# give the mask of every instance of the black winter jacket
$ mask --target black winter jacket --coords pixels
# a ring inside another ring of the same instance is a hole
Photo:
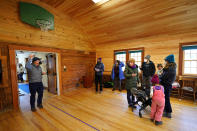
[[[172,86],[172,84],[176,79],[176,66],[177,68],[176,63],[169,63],[165,68],[164,66],[163,72],[161,76],[161,85],[163,85],[165,87]]]
[[[98,63],[96,64],[94,69],[95,71],[95,75],[99,75],[99,76],[103,75],[104,69],[104,64],[100,62],[96,62]],[[99,69],[99,71],[96,71],[96,69]]]
[[[154,75],[156,70],[155,71],[155,66],[153,62],[151,61],[150,60],[148,68],[146,65],[148,63],[144,62],[143,61],[142,67],[140,69],[142,70],[143,74],[143,76],[148,77],[149,76],[153,76]]]

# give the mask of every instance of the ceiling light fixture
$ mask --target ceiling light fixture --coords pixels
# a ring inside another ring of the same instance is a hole
[[[95,3],[97,3],[102,1],[104,0],[91,0]],[[105,0],[105,2],[107,1],[109,0]]]

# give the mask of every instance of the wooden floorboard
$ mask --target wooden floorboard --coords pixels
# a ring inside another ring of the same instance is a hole
[[[138,110],[131,111],[127,104],[125,91],[120,92],[118,91],[112,92],[111,89],[104,89],[104,92],[101,94],[96,94],[93,88],[86,89],[84,88],[80,88],[68,92],[62,96],[58,96],[50,94],[46,91],[44,97],[44,109],[40,110],[38,108],[37,112],[33,113],[29,110],[29,102],[28,104],[29,99],[25,98],[28,101],[24,106],[25,100],[23,100],[23,108],[18,112],[13,111],[5,113],[0,113],[0,131],[64,131],[62,130],[69,131],[89,131],[93,130],[122,131],[132,130],[141,131],[156,131],[160,130],[177,131],[197,131],[197,105],[191,100],[182,100],[180,101],[176,98],[171,98],[172,102],[173,112],[173,118],[171,119],[163,118],[164,125],[160,126],[156,126],[149,120],[150,108],[148,108],[143,114],[143,118],[139,118],[138,114]],[[27,108],[24,107],[26,104]]]

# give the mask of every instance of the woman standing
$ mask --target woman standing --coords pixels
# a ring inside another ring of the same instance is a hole
[[[165,86],[164,87],[165,99],[165,103],[164,114],[163,116],[170,118],[171,118],[172,109],[171,107],[170,98],[170,94],[172,87],[172,83],[175,81],[176,77],[176,67],[177,67],[175,62],[174,55],[172,54],[168,56],[165,59],[165,67],[163,68],[163,72],[161,76],[161,85]]]
[[[114,85],[112,91],[114,91],[118,86],[119,90],[119,91],[123,90],[121,88],[121,80],[125,78],[124,75],[123,70],[122,72],[122,67],[124,67],[124,63],[119,61],[120,60],[116,60],[114,66],[113,64],[112,72],[111,76],[114,83]]]
[[[23,76],[25,69],[22,64],[19,64],[18,71],[17,70],[18,76],[18,81],[19,79],[22,83],[24,81],[23,78]]]
[[[132,88],[137,88],[137,84],[139,81],[138,69],[135,63],[135,60],[134,59],[130,59],[126,66],[124,73],[124,75],[126,79],[125,87],[127,91],[127,100],[130,107],[137,108],[134,105],[134,100],[135,102],[134,98],[135,100],[134,96],[131,91]],[[132,100],[131,98],[132,96]]]

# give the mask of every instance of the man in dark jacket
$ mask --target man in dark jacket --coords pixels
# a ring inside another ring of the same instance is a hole
[[[170,118],[171,118],[172,108],[171,109],[170,96],[170,92],[172,88],[172,83],[175,81],[176,77],[176,67],[177,67],[175,62],[174,55],[172,54],[170,55],[165,58],[165,62],[166,62],[164,69],[163,67],[163,72],[161,76],[161,85],[165,86],[164,87],[165,99],[165,101],[164,116]]]
[[[97,94],[98,90],[98,82],[100,85],[100,93],[101,93],[103,89],[102,88],[102,78],[104,70],[104,65],[101,60],[101,58],[98,58],[97,60],[97,64],[96,64],[94,69],[95,71],[95,79],[96,91]]]
[[[145,88],[143,87],[150,88],[151,84],[151,81],[152,77],[155,73],[155,65],[154,64],[150,59],[151,56],[149,55],[148,54],[145,58],[145,62],[143,62],[142,67],[139,69],[141,69],[143,74],[142,87]]]
[[[33,56],[35,55],[31,55],[30,54],[29,59],[25,67],[26,67],[28,75],[29,83],[30,95],[31,93],[30,100],[31,109],[34,113],[36,111],[35,104],[35,98],[36,92],[38,92],[38,96],[37,105],[39,109],[43,108],[42,101],[43,94],[43,90],[42,75],[47,74],[43,72],[42,73],[42,68],[40,66],[40,59],[36,57]]]

